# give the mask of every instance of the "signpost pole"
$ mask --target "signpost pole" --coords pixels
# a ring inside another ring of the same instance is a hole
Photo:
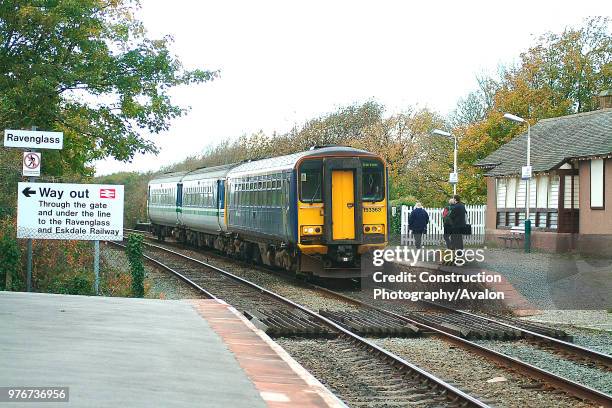
[[[457,163],[458,159],[458,147],[457,136],[453,135],[454,141],[454,172],[457,176],[456,177],[458,178],[458,167]],[[457,187],[458,179],[453,185],[453,195],[457,195]]]
[[[94,244],[94,271],[95,277],[94,286],[95,294],[99,296],[99,275],[100,253],[100,241],[95,239]]]
[[[33,256],[33,241],[30,237],[27,241],[27,273],[26,277],[27,283],[27,292],[32,292],[32,278]],[[28,177],[28,182],[36,182],[36,177]],[[33,125],[31,131],[36,131],[37,127]]]
[[[529,176],[526,182],[526,207],[525,230],[524,232],[525,236],[525,252],[530,254],[531,250],[531,230],[530,207],[530,194],[531,172],[531,168]],[[530,125],[527,120],[528,129],[527,136],[527,167],[531,167],[530,156],[531,148],[530,129]]]

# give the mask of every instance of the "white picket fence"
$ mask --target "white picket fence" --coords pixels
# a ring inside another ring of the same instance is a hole
[[[472,224],[472,235],[464,236],[464,243],[470,245],[484,244],[486,205],[466,205],[467,217],[467,223]],[[422,240],[423,245],[434,246],[444,245],[443,232],[444,231],[442,218],[443,208],[424,208],[429,215],[429,223],[427,227],[427,231]],[[408,220],[413,207],[401,206],[401,245],[414,245],[414,237],[408,226]]]

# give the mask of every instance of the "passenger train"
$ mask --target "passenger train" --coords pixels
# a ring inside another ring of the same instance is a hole
[[[372,249],[385,247],[388,240],[388,178],[386,164],[379,156],[366,151],[345,147],[333,146],[329,147],[315,147],[307,151],[278,157],[161,175],[149,182],[147,205],[151,231],[161,240],[170,236],[180,241],[200,247],[211,247],[231,256],[270,266],[276,266],[299,274],[329,278],[360,277],[360,259],[362,254]]]

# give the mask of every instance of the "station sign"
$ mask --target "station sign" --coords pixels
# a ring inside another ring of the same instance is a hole
[[[48,239],[93,240],[105,240],[118,241],[123,239],[124,185],[116,185],[42,183],[19,182],[18,190],[17,238]]]
[[[532,166],[522,166],[522,180],[528,180],[532,178]]]
[[[37,152],[23,152],[22,171],[22,175],[32,177],[40,177],[41,161],[41,153]]]
[[[63,148],[63,132],[38,131],[18,130],[12,130],[8,129],[4,131],[4,147],[11,147],[37,149],[55,149],[59,150]]]

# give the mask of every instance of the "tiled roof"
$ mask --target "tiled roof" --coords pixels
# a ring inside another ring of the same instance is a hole
[[[555,168],[570,158],[604,155],[612,153],[612,108],[554,118],[543,119],[531,127],[531,163],[534,172],[545,172]],[[522,133],[485,158],[477,162],[476,166],[489,168],[487,176],[515,175],[521,173],[521,167],[526,164],[526,155],[527,133]]]

